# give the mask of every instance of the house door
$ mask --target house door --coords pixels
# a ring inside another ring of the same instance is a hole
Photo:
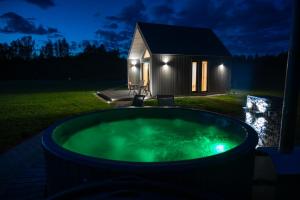
[[[143,67],[142,72],[143,70],[142,75],[142,80],[144,81],[144,85],[147,85],[149,82],[149,63],[143,63]]]

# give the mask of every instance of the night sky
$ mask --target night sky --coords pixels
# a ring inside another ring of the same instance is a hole
[[[83,0],[0,0],[0,42],[8,42],[26,35],[31,35],[36,41],[38,47],[42,45],[49,39],[57,39],[65,37],[71,45],[73,52],[79,51],[83,43],[87,41],[98,44],[104,43],[109,48],[119,48],[122,54],[126,55],[130,44],[134,29],[135,23],[138,21],[169,24],[212,28],[232,54],[276,54],[280,52],[288,50],[289,37],[291,21],[291,0]]]

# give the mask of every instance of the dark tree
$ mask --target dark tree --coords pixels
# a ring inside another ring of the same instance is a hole
[[[10,59],[15,58],[20,58],[25,60],[29,60],[33,58],[33,53],[34,51],[35,41],[31,39],[33,38],[30,36],[25,36],[20,39],[15,40],[10,43],[9,53],[9,57]]]
[[[21,57],[24,59],[28,60],[32,58],[33,58],[34,49],[35,45],[35,41],[34,40],[33,41],[31,36],[24,36],[26,37],[22,37],[21,40],[20,39],[22,49],[21,50]]]
[[[0,59],[2,60],[9,59],[9,45],[5,43],[1,44],[0,42]]]
[[[62,57],[60,58],[68,57],[69,55],[69,50],[70,48],[68,43],[65,38],[60,40],[57,40],[54,44],[54,48],[56,57]]]
[[[96,49],[96,46],[91,44],[91,43],[87,41],[82,45],[84,46],[83,53],[84,54],[91,54],[95,53]]]
[[[40,56],[38,57],[43,58],[53,58],[54,54],[54,49],[53,44],[51,40],[48,40],[46,44],[40,49]]]

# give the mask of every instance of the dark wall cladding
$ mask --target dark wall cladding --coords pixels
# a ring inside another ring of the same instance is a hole
[[[231,74],[230,63],[228,62],[223,61],[223,63],[221,59],[217,59],[219,60],[209,60],[208,63],[208,71],[209,69],[208,78],[208,92],[217,93],[221,92],[219,93],[225,92],[229,90],[231,85]],[[224,66],[219,66],[222,65]]]
[[[169,55],[164,55],[158,54],[152,56],[152,89],[153,95],[160,94],[188,95],[192,95],[192,90],[191,86],[192,80],[192,62],[198,62],[198,70],[200,70],[200,74],[198,71],[198,82],[201,80],[201,61],[208,61],[208,68],[207,81],[208,93],[221,93],[225,92],[230,89],[231,81],[231,75],[230,62],[223,58],[208,57],[200,56]],[[222,69],[218,66],[222,64],[225,66]],[[200,88],[200,84],[199,82],[196,87]]]

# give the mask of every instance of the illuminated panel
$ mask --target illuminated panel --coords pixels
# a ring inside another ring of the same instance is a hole
[[[149,81],[149,64],[147,63],[143,63],[143,75],[144,85],[147,85]]]
[[[146,50],[144,54],[143,58],[150,58],[150,55],[148,50]]]
[[[192,62],[192,92],[196,92],[197,90],[197,85],[196,87],[197,79],[196,80],[197,73],[197,62]]]
[[[271,104],[266,98],[253,96],[248,95],[247,98],[247,100],[246,105],[249,110],[253,110],[260,113],[265,113],[271,106]]]
[[[207,91],[207,61],[203,61],[202,64],[202,70],[201,85],[201,90],[202,92]]]

